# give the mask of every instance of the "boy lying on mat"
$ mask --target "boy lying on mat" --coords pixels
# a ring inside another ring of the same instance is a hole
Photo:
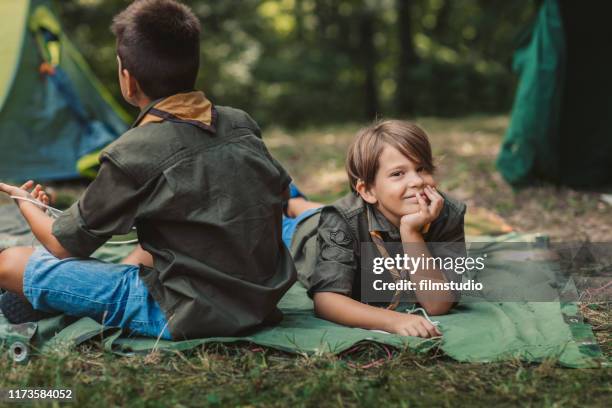
[[[421,128],[410,122],[390,120],[374,124],[360,131],[349,148],[346,163],[351,192],[328,207],[309,201],[291,184],[291,195],[283,222],[283,239],[292,252],[300,279],[313,299],[316,315],[340,324],[413,336],[427,337],[440,336],[440,331],[425,317],[394,311],[400,301],[390,298],[386,308],[362,303],[360,280],[363,243],[374,245],[381,256],[387,256],[385,245],[391,243],[405,244],[403,250],[410,256],[430,256],[439,245],[429,251],[427,243],[458,243],[453,248],[460,248],[458,256],[465,255],[464,217],[466,206],[437,190],[433,175],[435,169],[428,137]],[[458,291],[421,290],[419,283],[424,280],[435,282],[460,281],[460,276],[451,270],[421,268],[408,276],[416,285],[416,299],[427,313],[433,315],[446,314],[456,302]]]

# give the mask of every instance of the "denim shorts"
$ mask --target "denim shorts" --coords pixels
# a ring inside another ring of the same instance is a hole
[[[127,329],[132,335],[152,337],[170,340],[171,335],[167,327],[167,321],[164,313],[153,298],[140,278],[138,266],[108,263],[96,259],[68,258],[60,260],[43,248],[38,248],[32,254],[24,270],[23,289],[24,294],[36,310],[47,312],[62,312],[68,315],[80,317],[90,317],[106,326]]]
[[[289,217],[283,215],[282,222],[282,238],[287,248],[291,248],[291,244],[293,236],[298,225],[304,220],[312,215],[321,211],[321,207],[307,210],[302,213],[297,217],[293,218]]]

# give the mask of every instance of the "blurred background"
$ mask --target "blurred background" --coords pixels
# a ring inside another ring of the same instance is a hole
[[[273,124],[293,128],[307,125],[369,120],[378,116],[457,116],[472,113],[497,113],[510,111],[516,82],[511,70],[512,55],[522,35],[527,33],[536,14],[538,2],[533,0],[412,0],[257,0],[187,1],[202,22],[202,62],[198,85],[215,102],[245,109],[263,126]],[[66,31],[103,83],[121,100],[116,78],[114,37],[109,30],[110,21],[128,2],[124,0],[63,0],[57,8]]]
[[[612,33],[604,1],[540,0],[217,0],[185,0],[202,22],[201,67],[197,86],[216,104],[233,106],[248,111],[264,129],[264,140],[274,156],[285,166],[298,185],[312,199],[329,203],[349,191],[344,164],[346,148],[357,130],[377,118],[395,117],[417,121],[428,132],[438,167],[437,178],[440,188],[468,204],[467,233],[475,235],[517,231],[545,233],[553,239],[612,240],[612,78],[605,51]],[[126,0],[14,0],[0,3],[0,36],[6,40],[0,54],[0,179],[18,182],[31,178],[55,183],[58,207],[65,207],[76,200],[96,171],[98,152],[125,131],[138,111],[124,102],[118,87],[114,37],[109,28],[113,17],[130,3]]]

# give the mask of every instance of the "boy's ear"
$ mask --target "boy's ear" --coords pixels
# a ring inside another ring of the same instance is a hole
[[[125,93],[128,98],[132,98],[141,92],[140,86],[137,81],[135,77],[131,75],[131,73],[125,68],[123,68],[121,59],[117,56],[118,65],[119,67],[120,75],[125,86]]]
[[[378,200],[377,199],[375,194],[372,190],[368,188],[363,180],[358,180],[355,187],[356,190],[363,200],[372,205],[376,204]]]
[[[141,92],[140,87],[135,77],[131,75],[127,69],[122,69],[122,74],[126,79],[127,89],[126,89],[128,97],[132,98],[136,95],[137,95]]]

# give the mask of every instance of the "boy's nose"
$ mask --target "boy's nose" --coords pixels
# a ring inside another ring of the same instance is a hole
[[[424,182],[423,178],[418,174],[416,173],[412,173],[408,179],[408,183],[411,188],[418,188],[423,186]]]

